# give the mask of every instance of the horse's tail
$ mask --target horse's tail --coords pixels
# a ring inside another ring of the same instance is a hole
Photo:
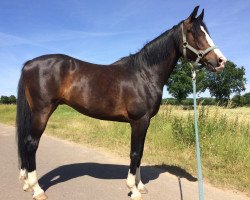
[[[25,146],[27,139],[27,138],[30,133],[31,129],[32,117],[31,110],[27,101],[25,93],[25,82],[23,76],[23,69],[22,71],[18,86],[17,108],[16,117],[16,137],[18,150],[19,166],[19,167],[23,169],[27,168],[28,163],[27,156],[27,152]]]

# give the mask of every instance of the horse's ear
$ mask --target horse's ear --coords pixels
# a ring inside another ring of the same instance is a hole
[[[204,17],[204,8],[201,13],[197,18],[201,20],[202,21]]]
[[[193,21],[195,18],[197,14],[199,7],[200,6],[196,6],[193,11],[187,19],[189,22],[193,22]]]

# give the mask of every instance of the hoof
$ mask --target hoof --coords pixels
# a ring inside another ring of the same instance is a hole
[[[47,196],[44,192],[40,194],[39,195],[33,196],[33,200],[46,200],[49,198]]]
[[[23,189],[23,191],[28,192],[33,192],[33,189],[31,187],[30,188],[28,184],[24,184]]]
[[[138,197],[131,197],[132,200],[143,200],[141,196],[136,196]]]
[[[138,189],[141,194],[147,194],[148,192],[147,188],[145,187]]]
[[[29,187],[27,188],[23,188],[23,191],[28,192],[33,192],[33,189]]]
[[[27,176],[23,175],[20,175],[19,178],[20,181],[23,181],[27,179]]]
[[[131,199],[134,200],[143,200],[142,197],[143,196],[139,193],[133,194],[132,192]]]

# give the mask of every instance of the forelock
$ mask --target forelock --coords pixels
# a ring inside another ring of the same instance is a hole
[[[208,29],[206,25],[203,21],[199,19],[195,19],[193,22],[193,24],[191,28],[191,32],[193,33],[195,37],[198,37],[199,35],[200,32],[201,34],[201,27],[200,29],[201,25],[207,33],[208,34],[210,35]]]

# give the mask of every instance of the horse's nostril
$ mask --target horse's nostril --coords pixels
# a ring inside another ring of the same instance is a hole
[[[224,63],[228,60],[224,59],[226,58],[220,57],[218,61],[220,65],[221,64]]]

